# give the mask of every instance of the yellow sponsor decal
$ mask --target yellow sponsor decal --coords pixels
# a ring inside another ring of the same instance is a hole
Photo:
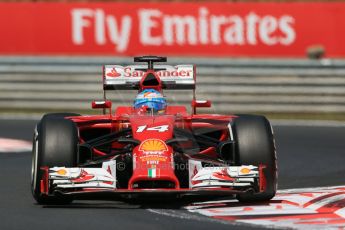
[[[251,171],[251,169],[247,168],[243,168],[239,171],[243,174],[249,174]]]
[[[61,169],[57,171],[57,174],[62,175],[62,176],[67,174],[67,171],[65,169]]]
[[[168,149],[166,145],[162,140],[158,139],[148,139],[141,143],[140,147],[139,145],[139,149],[140,151],[149,152],[160,152],[167,151]]]

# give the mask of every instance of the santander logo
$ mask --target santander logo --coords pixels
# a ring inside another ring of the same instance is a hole
[[[111,77],[120,77],[121,75],[121,74],[117,72],[115,68],[113,68],[110,73],[109,71],[106,75],[106,76]]]

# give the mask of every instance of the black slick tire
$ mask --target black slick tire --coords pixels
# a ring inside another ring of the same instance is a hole
[[[34,199],[40,204],[67,204],[73,201],[68,197],[41,194],[40,184],[43,174],[41,167],[45,166],[52,167],[56,166],[75,167],[77,161],[78,131],[76,125],[70,120],[63,118],[66,116],[74,116],[71,114],[48,114],[44,116],[36,127],[33,140],[32,163],[32,169],[31,186]]]
[[[264,116],[248,115],[239,115],[239,117],[235,118],[232,124],[232,129],[235,142],[236,161],[238,165],[251,165],[258,166],[259,164],[263,164],[267,167],[264,169],[264,173],[266,180],[266,188],[264,192],[258,193],[246,193],[237,195],[237,199],[241,202],[253,202],[268,201],[274,197],[277,189],[277,161],[275,145],[273,132],[270,123]]]

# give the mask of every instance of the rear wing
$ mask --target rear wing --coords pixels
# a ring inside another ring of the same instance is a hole
[[[141,80],[146,74],[147,68],[148,70],[148,65],[131,65],[127,66],[113,65],[105,65],[103,69],[103,90],[118,90],[139,89]],[[195,66],[193,65],[178,65],[174,66],[168,65],[159,65],[155,64],[153,68],[154,71],[161,81],[163,89],[195,89],[195,77],[196,79]]]

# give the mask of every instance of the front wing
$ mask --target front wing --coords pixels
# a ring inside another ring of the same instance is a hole
[[[184,188],[162,189],[158,188],[152,189],[122,189],[117,187],[116,166],[116,161],[112,160],[103,163],[102,168],[88,168],[44,167],[40,168],[45,172],[41,181],[41,193],[48,196],[53,194],[72,195],[74,199],[89,197],[93,199],[110,197],[117,196],[147,195],[151,196],[160,195],[227,195],[245,193],[249,192],[254,193],[264,192],[265,188],[265,179],[263,171],[265,167],[262,165],[257,166],[249,165],[235,166],[203,167],[201,162],[196,160],[189,160],[189,188]]]

